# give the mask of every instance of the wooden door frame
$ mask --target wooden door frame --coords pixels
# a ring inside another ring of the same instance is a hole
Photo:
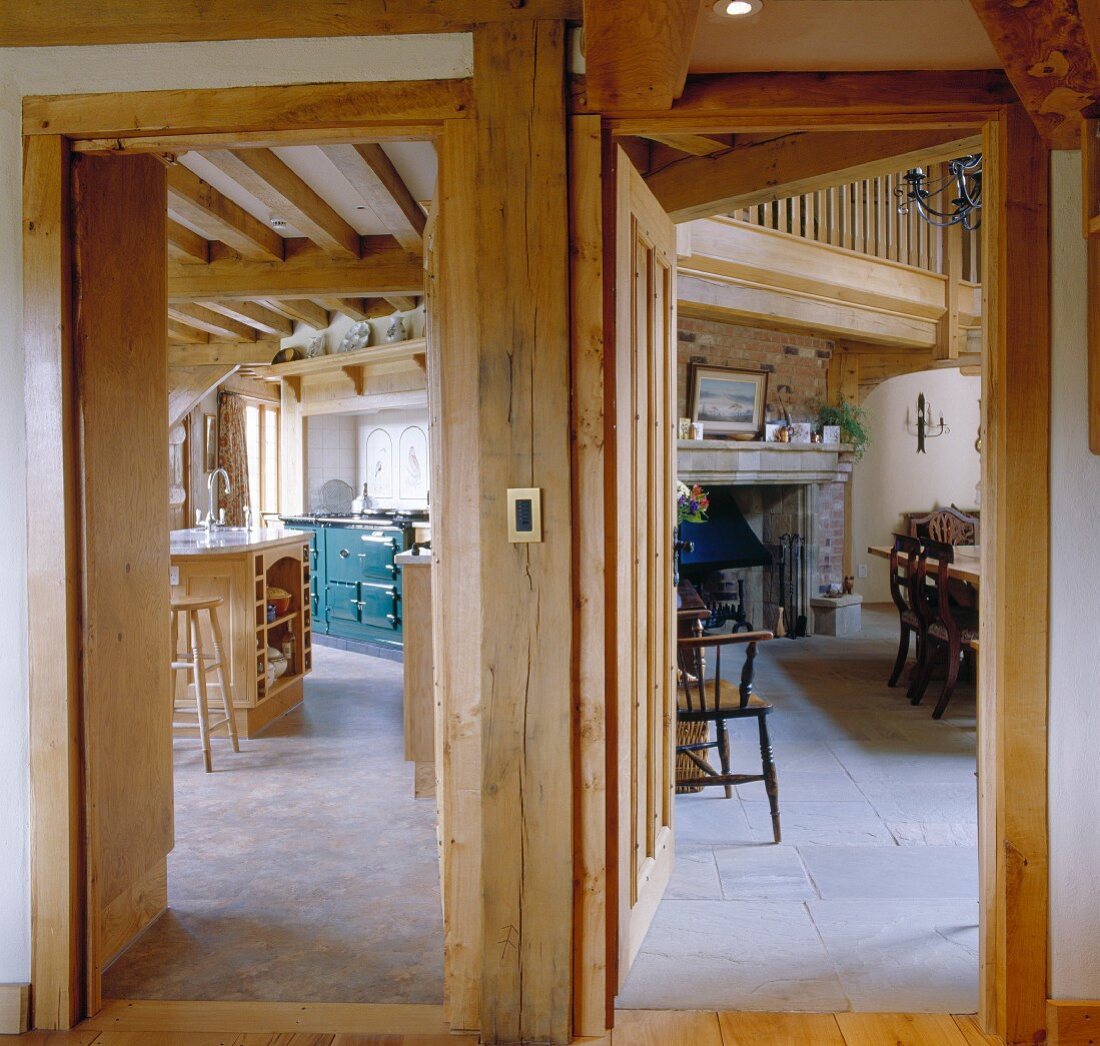
[[[23,233],[25,400],[28,445],[36,447],[35,469],[28,477],[28,616],[31,812],[31,921],[33,1028],[70,1028],[84,1016],[88,869],[84,857],[86,824],[79,602],[85,581],[78,499],[82,479],[77,452],[78,407],[74,370],[69,167],[72,154],[180,153],[188,149],[446,138],[448,123],[470,124],[472,93],[469,79],[204,89],[24,98]],[[481,956],[460,948],[448,973],[448,1004],[460,1027],[469,1027]],[[425,1028],[424,1007],[375,1007],[387,1020],[386,1031],[415,1033]],[[455,874],[468,883],[481,881],[480,849],[467,847],[453,853]],[[479,773],[480,749],[466,735],[447,739],[468,767]],[[444,372],[450,364],[440,360],[438,343],[429,342],[430,362]],[[477,922],[479,911],[458,916]],[[116,126],[124,112],[128,126]],[[458,517],[445,526],[462,527]]]
[[[1049,653],[1049,407],[1050,363],[1049,152],[1019,105],[972,105],[969,111],[930,113],[870,103],[859,93],[833,103],[810,98],[803,112],[786,96],[757,96],[741,110],[718,94],[700,104],[620,118],[575,114],[572,123],[573,334],[575,494],[578,505],[612,502],[616,493],[603,485],[611,475],[604,451],[612,370],[605,365],[605,332],[613,329],[612,305],[606,301],[603,257],[610,230],[604,227],[612,142],[620,135],[823,129],[972,128],[984,134],[987,223],[983,246],[983,507],[981,656],[979,690],[980,1022],[1007,1043],[1031,1043],[1045,1026],[1049,966],[1047,776],[1047,708]],[[574,1028],[578,1034],[598,1035],[613,1022],[609,972],[615,947],[616,886],[606,847],[615,832],[614,788],[605,754],[607,660],[613,653],[599,623],[610,596],[602,572],[611,525],[594,512],[578,515],[574,565],[578,612],[574,621],[577,777]],[[1010,548],[1029,548],[1024,574],[1009,574]],[[1029,265],[1008,264],[1009,257],[1029,259]]]

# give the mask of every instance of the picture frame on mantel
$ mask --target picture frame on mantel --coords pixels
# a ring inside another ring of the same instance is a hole
[[[742,370],[733,368],[693,364],[690,373],[689,410],[692,422],[703,422],[708,435],[750,438],[763,430],[768,376],[766,372]]]
[[[203,415],[203,464],[204,472],[211,473],[217,468],[217,432],[216,415],[207,413]]]

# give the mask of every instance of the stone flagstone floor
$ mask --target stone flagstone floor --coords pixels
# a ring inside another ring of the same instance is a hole
[[[831,1011],[972,1012],[977,1006],[978,936],[974,687],[960,683],[942,722],[931,720],[938,682],[917,708],[909,705],[903,690],[885,686],[896,650],[896,611],[891,607],[863,607],[863,634],[847,638],[778,639],[759,648],[757,688],[776,706],[769,723],[778,768],[783,842],[774,846],[763,784],[742,785],[730,801],[717,789],[677,797],[675,815],[677,858],[672,881],[618,1001],[623,1007]],[[730,724],[734,768],[760,766],[754,724]]]
[[[435,837],[435,802],[413,799],[413,764],[403,761],[402,664],[325,647],[315,647],[315,670],[306,682],[307,701],[233,754],[224,739],[213,740],[214,774],[204,774],[197,740],[175,739],[176,848],[169,856],[169,910],[106,972],[104,989],[107,998],[394,1003],[442,1003],[443,932]]]

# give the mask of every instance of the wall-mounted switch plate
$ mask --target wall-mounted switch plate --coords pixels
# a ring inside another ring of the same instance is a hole
[[[180,585],[180,573],[178,565],[170,565],[170,585],[174,587]]]
[[[508,530],[508,538],[510,542],[519,543],[542,542],[541,509],[541,488],[509,488],[507,492]]]

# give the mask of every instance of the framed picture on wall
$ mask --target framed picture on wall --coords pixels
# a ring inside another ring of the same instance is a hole
[[[388,499],[394,497],[394,480],[393,473],[394,467],[391,436],[384,428],[376,427],[368,434],[366,442],[367,474],[367,482],[369,494],[372,498]]]
[[[704,423],[706,433],[719,435],[756,434],[763,430],[766,398],[767,373],[712,366],[693,365],[690,372],[689,397],[691,420]]]
[[[216,416],[212,414],[203,414],[203,465],[205,473],[212,473],[217,467],[217,433]]]

